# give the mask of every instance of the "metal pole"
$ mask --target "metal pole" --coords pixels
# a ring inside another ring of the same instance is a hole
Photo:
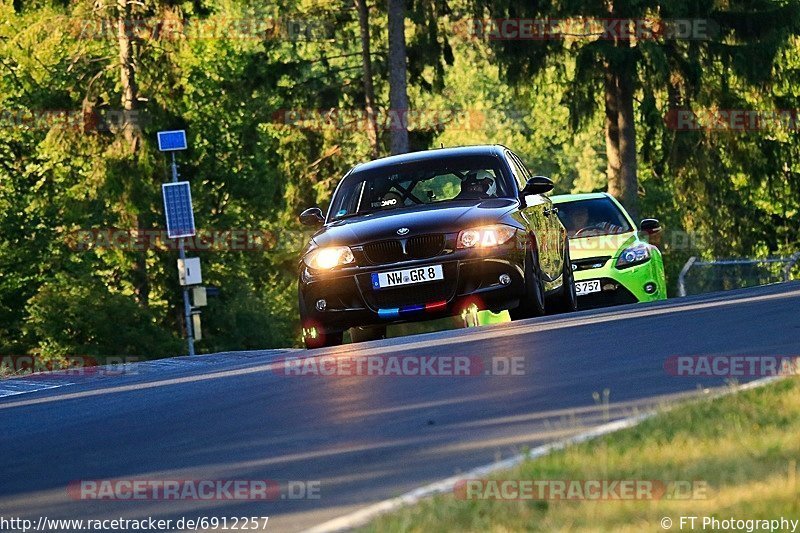
[[[195,356],[194,346],[193,329],[191,319],[191,307],[187,286],[182,286],[183,299],[184,305],[184,311],[185,325],[187,334],[188,354],[190,356]],[[171,154],[172,158],[172,178],[173,184],[177,182],[179,177],[174,150]],[[185,247],[183,238],[179,238],[179,257],[182,261],[185,260]]]
[[[678,283],[678,293],[680,297],[686,297],[685,281],[685,277],[692,265],[697,261],[697,257],[693,256],[689,258],[679,274]]]
[[[784,281],[787,282],[790,280],[791,271],[794,266],[800,259],[800,252],[794,254],[789,258],[786,266],[785,266],[783,271]]]

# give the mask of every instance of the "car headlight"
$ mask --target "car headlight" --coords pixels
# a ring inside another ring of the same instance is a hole
[[[647,262],[651,258],[650,245],[642,243],[638,243],[623,250],[616,261],[616,268],[621,269],[626,268]]]
[[[487,248],[503,244],[509,241],[516,233],[516,228],[506,225],[499,224],[474,228],[461,231],[458,236],[457,243],[457,248]]]
[[[312,269],[319,270],[329,270],[341,265],[349,264],[354,262],[354,257],[350,248],[346,246],[335,246],[333,247],[323,247],[317,248],[309,252],[303,259],[304,263]]]

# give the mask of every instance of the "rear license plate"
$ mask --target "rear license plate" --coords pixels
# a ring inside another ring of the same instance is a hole
[[[575,282],[576,293],[578,296],[601,291],[600,280],[590,280],[588,281],[579,281]]]
[[[381,289],[413,284],[422,283],[439,280],[443,280],[443,270],[441,265],[434,265],[423,267],[415,268],[379,273],[372,273],[372,285],[373,289]]]

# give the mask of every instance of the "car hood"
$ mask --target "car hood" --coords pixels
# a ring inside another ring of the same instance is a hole
[[[433,233],[450,233],[485,224],[497,223],[508,213],[518,207],[518,202],[512,199],[490,199],[481,201],[456,202],[428,205],[404,209],[396,209],[376,212],[357,217],[335,221],[322,228],[313,236],[313,241],[317,246],[338,245],[356,245],[373,241],[401,237],[397,232],[399,228],[408,228],[408,232],[402,236],[410,236]]]
[[[570,257],[572,260],[603,256],[609,256],[613,257],[617,255],[619,251],[633,244],[639,240],[635,231],[625,233],[610,235],[605,235],[570,239]]]

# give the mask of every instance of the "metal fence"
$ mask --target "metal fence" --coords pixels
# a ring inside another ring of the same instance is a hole
[[[789,257],[757,259],[734,259],[707,261],[701,261],[696,257],[692,257],[685,263],[678,277],[678,296],[687,296],[687,276],[691,269],[695,269],[694,275],[689,278],[693,290],[689,291],[693,294],[747,287],[792,279],[792,270],[800,259],[800,253],[796,253]]]

